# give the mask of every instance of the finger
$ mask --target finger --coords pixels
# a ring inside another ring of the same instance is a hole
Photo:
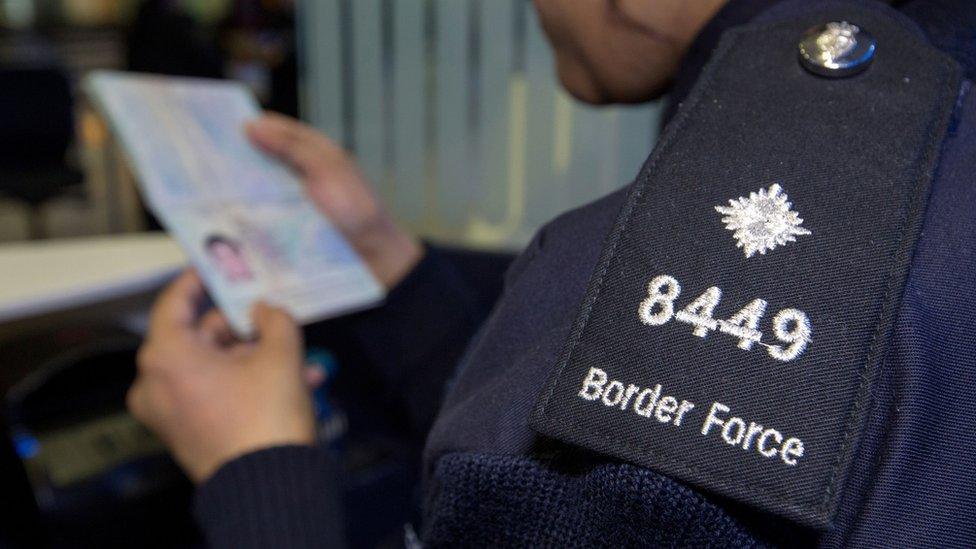
[[[200,320],[198,329],[200,334],[204,339],[208,343],[222,347],[230,345],[237,340],[230,325],[225,315],[218,308],[211,308]]]
[[[144,385],[140,377],[136,379],[127,391],[125,401],[126,407],[132,416],[139,421],[143,423],[143,418],[145,414],[144,401]]]
[[[282,309],[260,302],[254,306],[252,313],[252,320],[258,335],[257,347],[259,351],[297,353],[301,352],[302,339],[301,332],[298,326],[288,313]]]
[[[258,347],[256,342],[250,341],[244,341],[234,340],[226,350],[227,354],[229,358],[228,362],[236,364],[247,361],[255,352]]]
[[[166,331],[175,328],[192,328],[197,313],[197,305],[203,297],[204,289],[201,281],[193,269],[187,269],[172,283],[165,289],[157,300],[152,311],[150,321],[150,332]]]
[[[292,145],[299,141],[304,141],[317,144],[330,150],[342,150],[341,146],[324,134],[312,127],[292,117],[272,112],[266,112],[260,117],[250,121],[245,126],[245,133],[256,145],[269,148],[274,152],[282,151],[286,145]]]
[[[331,139],[294,119],[276,114],[268,114],[248,124],[244,130],[254,144],[266,152],[277,157],[292,166],[297,172],[306,177],[325,171],[334,159],[345,154],[344,150]]]
[[[164,426],[169,420],[169,408],[161,398],[157,386],[155,389],[152,381],[137,378],[126,394],[126,406],[132,417],[145,427],[154,433],[164,444],[168,444],[169,436]]]
[[[248,135],[257,146],[288,164],[301,175],[307,178],[324,172],[338,158],[345,153],[340,147],[326,137],[308,128],[296,121],[279,116],[261,119],[248,127]]]

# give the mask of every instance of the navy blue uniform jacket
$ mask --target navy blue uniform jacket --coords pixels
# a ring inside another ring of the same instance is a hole
[[[827,528],[811,528],[762,512],[744,501],[721,497],[647,468],[538,435],[529,425],[534,405],[569,334],[591,276],[630,187],[561,216],[545,226],[506,272],[503,285],[470,275],[434,246],[422,262],[390,295],[385,307],[347,320],[343,335],[360,346],[392,395],[397,394],[419,439],[424,437],[424,520],[419,529],[421,541],[428,546],[759,546],[772,545],[861,546],[972,546],[976,541],[976,392],[976,331],[976,177],[976,94],[965,93],[976,71],[976,9],[968,1],[916,0],[887,5],[857,2],[909,29],[921,46],[937,48],[956,60],[964,78],[949,130],[943,139],[920,235],[913,252],[886,353],[855,458],[831,523]],[[341,480],[326,452],[319,448],[287,447],[259,451],[228,463],[197,491],[196,515],[211,544],[220,547],[273,546],[290,547],[341,546],[344,538],[337,486]],[[668,117],[677,112],[703,71],[724,69],[705,67],[723,32],[742,23],[773,24],[818,12],[828,21],[843,2],[784,2],[733,0],[700,33],[675,80]],[[886,139],[864,127],[865,142]],[[842,162],[861,162],[856,150]]]

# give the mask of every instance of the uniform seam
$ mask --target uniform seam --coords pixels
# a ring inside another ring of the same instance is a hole
[[[573,330],[567,351],[562,359],[541,405],[541,413],[554,423],[572,427],[580,427],[576,424],[547,415],[546,410],[558,383],[559,378],[571,359],[587,324],[593,307],[601,294],[604,280],[609,268],[609,263],[616,255],[617,247],[631,221],[637,204],[649,184],[651,171],[671,149],[681,129],[698,114],[696,108],[702,100],[713,88],[715,71],[709,71],[698,93],[694,94],[682,109],[657,150],[642,169],[639,181],[626,205],[626,209],[622,214],[622,220],[616,228],[606,255],[601,258],[599,274],[594,284],[591,296],[587,296],[578,326]],[[728,32],[719,52],[711,62],[717,67],[727,57],[733,46],[745,31],[736,29]],[[708,473],[675,461],[671,458],[663,456],[670,462],[691,472],[700,473]],[[660,455],[660,451],[642,449],[625,442],[618,443],[629,449]],[[597,435],[610,442],[616,441],[604,435]],[[725,481],[713,477],[720,485],[725,486]]]
[[[586,296],[578,326],[574,328],[569,345],[570,349],[560,361],[560,365],[555,377],[557,378],[566,367],[589,319],[592,308],[602,291],[603,282],[609,267],[609,261],[615,257],[618,244],[631,220],[636,204],[643,195],[648,183],[650,170],[658,164],[661,157],[669,151],[677,134],[691,118],[691,112],[698,104],[707,91],[711,90],[714,72],[709,72],[700,93],[696,94],[683,108],[658,150],[641,170],[642,174],[621,215],[622,221],[615,228],[611,243],[606,255],[600,259],[600,270],[592,291],[592,295]],[[542,405],[543,409],[547,407],[559,379],[554,379],[545,395]],[[729,39],[715,58],[716,63],[727,55],[734,40]],[[729,31],[737,40],[740,31]]]
[[[906,254],[911,255],[913,250],[906,250],[916,224],[905,223],[917,217],[919,210],[925,207],[927,201],[920,194],[932,185],[925,185],[923,178],[916,177],[915,191],[903,207],[902,230],[898,249],[892,257],[895,263],[891,266],[880,311],[874,323],[876,327],[866,358],[858,374],[860,381],[855,402],[850,406],[843,439],[827,480],[819,490],[824,493],[819,501],[810,501],[802,505],[779,502],[784,508],[805,513],[813,512],[817,519],[824,520],[837,488],[839,472],[843,464],[854,457],[848,454],[852,447],[857,424],[870,394],[869,387],[872,380],[870,372],[877,369],[879,348],[888,324],[885,320],[894,304],[897,282],[907,266],[899,259]],[[633,218],[636,207],[650,183],[651,172],[670,151],[680,132],[688,123],[698,117],[697,107],[714,88],[716,70],[710,70],[704,75],[702,84],[680,111],[657,150],[643,167],[636,186],[614,231],[610,247],[600,261],[600,270],[590,295],[586,296],[578,324],[574,327],[568,347],[561,358],[558,367],[540,404],[539,411],[542,420],[569,427],[580,428],[578,424],[548,414],[548,407],[563,372],[572,359],[589,320],[593,308],[601,295],[609,264],[617,254],[617,248]],[[708,471],[694,468],[661,454],[660,450],[640,448],[627,442],[617,441],[605,435],[596,435],[600,438],[628,449],[660,456],[679,468],[704,476],[724,488],[730,484]],[[713,67],[718,67],[745,34],[765,26],[750,25],[728,31],[719,50],[710,62]],[[946,116],[944,111],[935,116],[926,133],[930,143],[945,124]],[[924,157],[923,176],[932,177],[929,171],[939,149],[930,145]],[[943,75],[949,77],[950,82],[941,89],[952,89],[952,60],[942,57]],[[764,485],[762,490],[746,489],[740,492],[755,495],[763,499],[763,493],[771,491],[782,496],[788,495]]]
[[[852,449],[859,421],[869,406],[871,394],[869,389],[875,372],[881,367],[883,350],[881,346],[890,327],[892,318],[892,310],[897,310],[900,300],[896,294],[911,267],[911,260],[923,220],[919,219],[927,205],[927,199],[934,175],[934,167],[938,160],[940,146],[934,142],[939,133],[944,133],[954,110],[955,98],[958,94],[958,79],[953,79],[955,64],[951,59],[943,57],[941,65],[946,83],[942,91],[952,97],[952,108],[946,109],[944,98],[936,97],[936,116],[933,116],[926,134],[928,146],[922,158],[921,174],[915,178],[915,191],[906,202],[901,222],[903,227],[898,247],[890,260],[895,264],[891,265],[881,309],[875,321],[876,326],[865,362],[859,374],[860,380],[856,399],[848,413],[844,438],[831,470],[823,498],[818,507],[822,512],[829,508],[832,499],[837,493],[838,474],[843,460],[854,458],[847,455]]]
[[[596,437],[609,442],[615,446],[622,447],[626,449],[654,455],[666,460],[668,464],[675,466],[686,471],[698,474],[706,474],[720,486],[730,488],[734,488],[734,484],[723,479],[712,477],[709,471],[684,463],[677,459],[668,455],[667,451],[659,449],[645,449],[626,441],[618,441],[608,435],[602,434],[595,434]],[[552,417],[551,421],[556,424],[574,428],[584,427],[576,422],[559,418]],[[773,492],[777,495],[783,496],[787,496],[788,494],[777,489],[770,487],[765,492]],[[804,511],[808,510],[804,507],[787,504],[786,507],[793,510]],[[744,490],[747,492],[757,493],[749,490]],[[734,490],[738,493],[742,490]]]

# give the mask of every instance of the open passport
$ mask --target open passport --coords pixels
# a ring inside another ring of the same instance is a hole
[[[376,305],[383,297],[383,289],[345,239],[308,199],[300,181],[285,167],[253,147],[243,133],[244,123],[260,115],[259,106],[249,90],[239,83],[216,80],[154,76],[98,70],[84,80],[83,89],[110,124],[128,158],[147,206],[189,255],[213,299],[240,337],[253,335],[249,309],[259,299],[287,309],[299,322],[309,322]]]

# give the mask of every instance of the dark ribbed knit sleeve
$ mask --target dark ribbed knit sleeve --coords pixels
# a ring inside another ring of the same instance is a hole
[[[265,548],[269,547],[308,548],[331,548],[344,546],[340,500],[341,494],[336,467],[331,455],[322,447],[283,446],[256,451],[227,463],[196,491],[194,505],[194,515],[210,546],[216,548]]]
[[[504,254],[478,253],[428,246],[424,258],[402,282],[390,292],[382,307],[319,325],[320,330],[342,340],[334,343],[356,346],[358,353],[381,378],[391,396],[402,401],[415,433],[425,434],[437,410],[444,385],[468,343],[501,291],[503,275],[512,257]],[[212,547],[338,547],[343,545],[339,479],[333,457],[323,448],[291,446],[258,450],[227,463],[196,491],[194,514]]]
[[[465,251],[428,245],[425,256],[409,275],[389,293],[382,307],[351,317],[345,321],[344,331],[379,375],[391,396],[402,401],[414,432],[425,435],[439,407],[444,386],[477,329],[487,316],[501,292],[505,270],[513,258],[509,255]]]

